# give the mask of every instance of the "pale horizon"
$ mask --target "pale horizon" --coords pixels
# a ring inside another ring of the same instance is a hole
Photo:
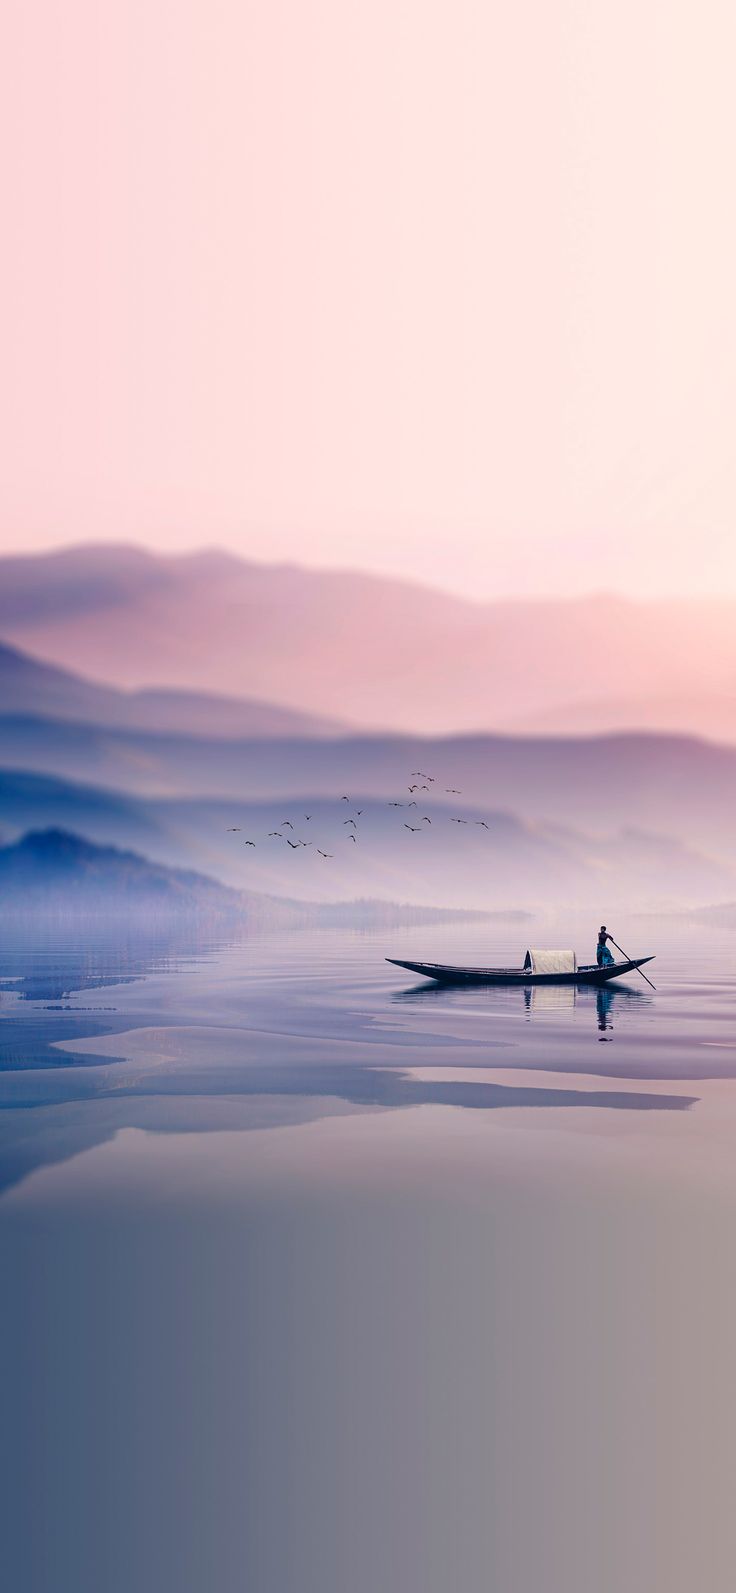
[[[378,0],[370,9],[335,0],[261,8],[226,0],[103,7],[86,0],[64,9],[11,7],[4,36],[5,241],[0,292],[4,356],[0,547],[27,550],[78,540],[141,540],[165,550],[217,543],[253,557],[387,572],[474,597],[568,595],[600,589],[638,596],[736,594],[736,466],[731,434],[736,395],[736,225],[729,200],[736,120],[732,85],[736,16],[718,0],[697,8],[638,1],[523,0],[520,7],[478,7],[473,0]]]

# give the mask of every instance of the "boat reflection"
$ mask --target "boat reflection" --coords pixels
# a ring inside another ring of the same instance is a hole
[[[528,1013],[551,1013],[569,1011],[577,1005],[578,988],[573,985],[551,985],[531,985],[523,987],[524,1004]]]
[[[528,1019],[542,1019],[569,1014],[574,1010],[594,1015],[600,1041],[611,1041],[615,1012],[652,1005],[652,998],[645,992],[623,984],[598,986],[570,985],[465,986],[461,987],[427,982],[393,994],[392,1000],[405,1002],[441,1000],[450,1005],[471,1003],[494,1008],[495,1012],[517,1010],[522,1004]]]

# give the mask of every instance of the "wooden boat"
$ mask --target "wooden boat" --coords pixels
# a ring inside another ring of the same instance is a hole
[[[578,965],[573,957],[574,966],[550,971],[540,971],[527,953],[527,964],[520,968],[489,968],[465,967],[387,958],[387,962],[442,984],[463,985],[479,985],[591,984],[599,986],[632,972],[653,960],[652,956],[598,965]]]

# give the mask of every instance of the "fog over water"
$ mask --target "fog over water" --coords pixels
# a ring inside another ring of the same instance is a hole
[[[12,1588],[52,1593],[253,1589],[253,1593],[448,1593],[599,1593],[641,1588],[656,1593],[731,1592],[736,1535],[730,1503],[736,1426],[734,1217],[736,1209],[736,939],[730,931],[643,917],[613,927],[631,953],[655,952],[655,993],[635,977],[619,988],[434,989],[382,961],[388,955],[485,964],[521,962],[527,939],[592,955],[594,924],[440,925],[354,933],[295,931],[217,942],[106,930],[95,943],[57,925],[32,938],[5,925],[0,942],[0,1253],[3,1275],[3,1546]]]

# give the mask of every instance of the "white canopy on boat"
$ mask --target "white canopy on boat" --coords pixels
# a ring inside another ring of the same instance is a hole
[[[537,974],[552,974],[573,973],[577,972],[577,960],[575,952],[571,950],[560,950],[528,949],[523,968]]]

